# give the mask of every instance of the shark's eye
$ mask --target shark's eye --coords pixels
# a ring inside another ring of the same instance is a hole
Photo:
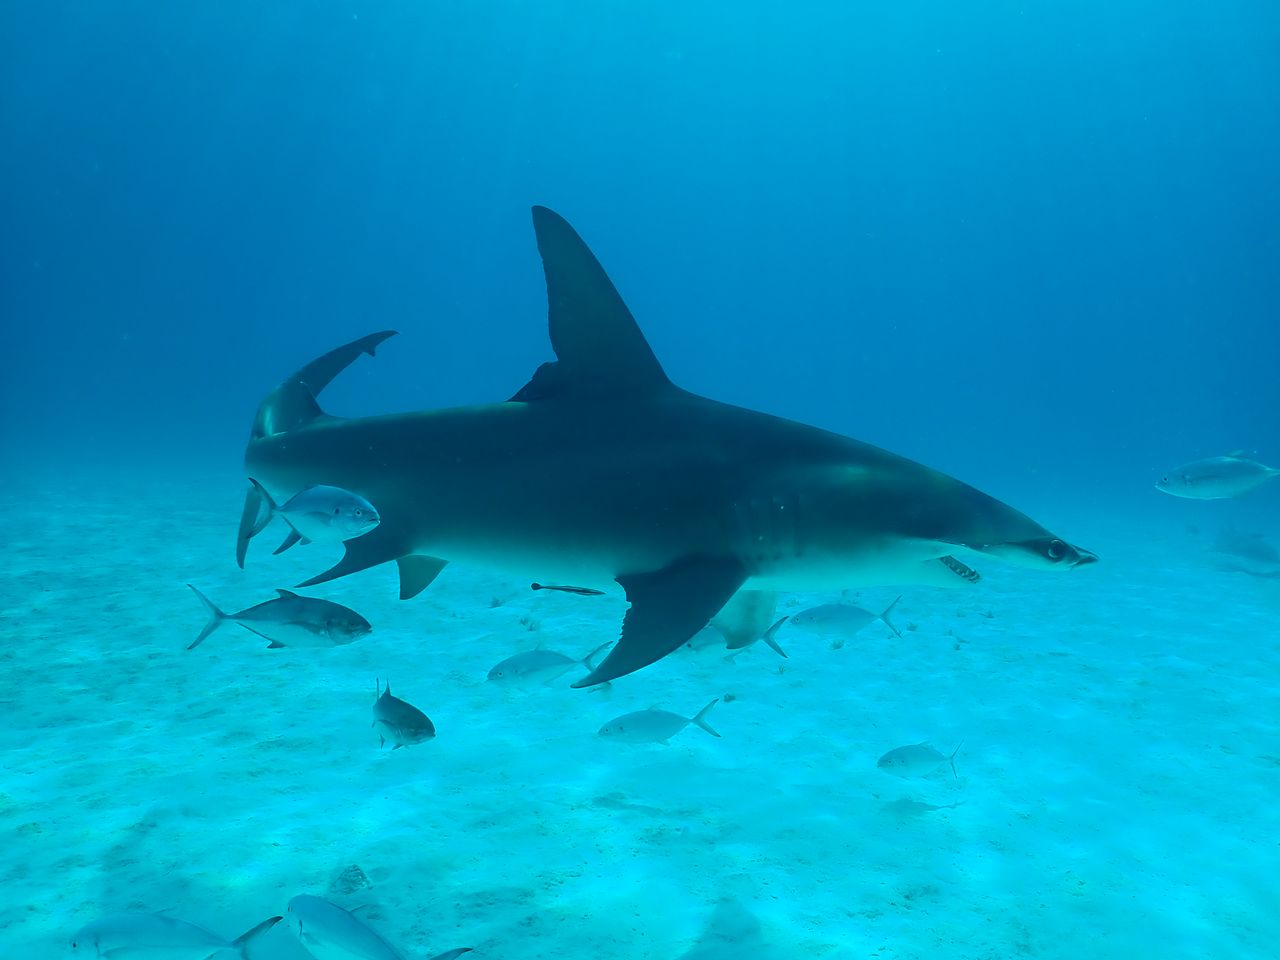
[[[1048,558],[1054,561],[1060,560],[1066,555],[1067,549],[1066,544],[1060,540],[1054,539],[1049,542],[1046,549],[1046,554]]]

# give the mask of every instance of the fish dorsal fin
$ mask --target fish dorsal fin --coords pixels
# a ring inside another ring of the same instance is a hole
[[[602,267],[578,234],[561,216],[544,207],[534,206],[532,213],[538,248],[544,264],[548,296],[550,340],[558,360],[540,366],[531,380],[511,400],[529,401],[566,395],[628,397],[642,396],[665,387],[670,383],[630,312]]]
[[[300,599],[300,595],[292,591],[282,588],[277,588],[276,591],[280,599]]]

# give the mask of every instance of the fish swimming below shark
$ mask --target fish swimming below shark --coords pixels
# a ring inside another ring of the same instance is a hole
[[[310,954],[318,960],[406,960],[406,955],[386,940],[352,912],[320,897],[305,894],[293,897],[288,904],[289,925]],[[467,947],[454,949],[435,956],[431,960],[454,960],[473,949]]]
[[[210,617],[204,628],[187,649],[191,650],[198,646],[223,624],[234,622],[269,641],[268,647],[273,649],[287,647],[329,647],[351,643],[370,633],[372,628],[368,621],[351,609],[330,601],[302,596],[288,590],[278,589],[276,598],[231,614],[224,613],[198,589],[189,583],[188,586],[205,607]]]
[[[622,715],[603,725],[597,733],[601,737],[631,743],[668,743],[670,739],[690,725],[696,725],[711,736],[719,738],[720,734],[712,728],[706,719],[712,708],[720,701],[717,697],[691,718],[655,707]]]
[[[575,668],[581,667],[591,672],[596,657],[612,644],[611,640],[599,646],[582,658],[576,659],[554,650],[539,648],[518,653],[499,662],[487,673],[487,681],[508,686],[530,686],[538,684],[550,684]]]
[[[378,730],[382,748],[389,739],[393,744],[393,750],[429,741],[435,737],[436,731],[434,724],[424,712],[406,701],[392,695],[389,680],[384,691],[376,678],[375,683],[375,702],[372,709],[373,717],[372,726]]]
[[[532,218],[548,290],[550,340],[556,356],[506,402],[346,420],[324,413],[316,400],[329,383],[361,355],[372,354],[394,331],[371,334],[333,350],[290,375],[259,405],[245,454],[246,473],[283,497],[324,482],[354,492],[379,507],[379,526],[347,544],[342,560],[303,585],[317,584],[395,561],[403,600],[424,590],[451,561],[593,590],[621,586],[630,604],[615,648],[574,686],[594,686],[639,670],[683,646],[742,589],[803,592],[911,582],[962,587],[978,575],[952,554],[967,550],[1046,570],[1065,570],[1097,560],[1008,505],[956,479],[881,449],[824,430],[697,396],[671,383],[609,277],[572,227],[551,210],[535,206]],[[240,543],[257,520],[261,507],[252,490],[241,516]]]
[[[297,543],[338,543],[361,536],[375,528],[381,519],[373,505],[357,494],[333,486],[317,485],[297,493],[285,503],[278,505],[267,490],[251,477],[250,483],[259,496],[263,507],[256,525],[249,533],[244,546],[278,516],[290,526],[290,532],[274,553],[278,555]],[[242,568],[244,555],[239,551],[236,558]]]
[[[105,960],[206,960],[238,957],[242,960],[249,960],[249,946],[281,920],[280,916],[269,918],[233,940],[228,940],[204,928],[177,918],[151,913],[131,913],[106,917],[87,924],[74,935],[71,945],[77,955]]]

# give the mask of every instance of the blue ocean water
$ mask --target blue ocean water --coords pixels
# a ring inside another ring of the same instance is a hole
[[[1253,661],[1260,699],[1237,705],[1274,737],[1275,581],[1210,573],[1208,543],[1223,527],[1280,539],[1280,483],[1238,501],[1199,503],[1164,497],[1151,486],[1172,465],[1241,449],[1280,463],[1280,174],[1280,11],[1268,2],[814,2],[810,3],[472,2],[81,3],[53,0],[0,7],[0,411],[5,485],[24,514],[11,583],[83,576],[106,592],[121,589],[103,544],[136,557],[153,536],[190,543],[173,555],[171,610],[199,619],[181,583],[230,563],[245,435],[258,400],[288,372],[336,344],[388,327],[401,335],[339,378],[325,395],[325,409],[356,416],[506,399],[551,355],[529,206],[546,204],[572,221],[608,270],[673,381],[695,392],[854,435],[958,476],[1064,530],[1073,524],[1114,547],[1106,594],[1058,582],[1032,645],[1090,617],[1091,644],[1110,623],[1143,654],[1177,655],[1182,633],[1143,628],[1145,611]],[[124,908],[172,908],[167,900],[76,893],[75,911],[6,923],[16,945]],[[558,956],[551,932],[535,951],[475,912],[493,956]],[[31,599],[19,587],[5,600],[4,645],[29,649]],[[1228,924],[1265,931],[1270,895],[1243,884]],[[603,956],[720,956],[703,942],[647,954],[621,928]],[[828,915],[798,895],[794,913],[821,942]],[[1263,835],[1276,828],[1274,811],[1246,807],[1231,814]],[[724,762],[740,785],[765,782],[747,754]],[[895,926],[878,941],[903,958],[923,948]],[[21,660],[0,661],[0,700],[18,686]],[[33,866],[24,876],[51,901],[59,882]],[[1116,907],[1129,888],[1094,889],[1093,908]],[[1050,956],[1054,939],[1032,921],[1028,941]],[[1038,950],[997,939],[991,956]],[[1175,832],[1194,811],[1170,800]],[[287,863],[261,868],[286,886]],[[749,924],[731,910],[726,939]],[[488,857],[479,827],[465,842]],[[980,956],[959,943],[937,955]],[[1257,941],[1226,938],[1245,957]],[[1216,729],[1200,746],[1223,750]]]

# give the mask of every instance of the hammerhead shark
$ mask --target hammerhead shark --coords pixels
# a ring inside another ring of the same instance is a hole
[[[803,424],[697,396],[671,383],[619,293],[584,241],[562,217],[539,205],[531,213],[548,289],[550,338],[556,359],[542,364],[527,383],[506,402],[352,419],[324,414],[316,399],[330,382],[362,354],[371,355],[394,331],[372,333],[321,356],[285,380],[259,405],[245,456],[246,474],[256,482],[246,497],[236,552],[241,566],[262,507],[262,488],[279,502],[313,485],[328,484],[361,495],[377,508],[382,522],[366,535],[347,541],[341,561],[300,586],[316,585],[391,561],[398,562],[401,599],[415,597],[451,562],[480,565],[514,574],[591,588],[621,586],[630,604],[615,648],[575,686],[599,685],[647,666],[684,645],[741,589],[815,591],[893,583],[965,584],[979,575],[951,555],[960,547],[1036,567],[1064,569],[1096,561],[1095,554],[1066,542],[1017,510],[949,476],[874,446]]]

